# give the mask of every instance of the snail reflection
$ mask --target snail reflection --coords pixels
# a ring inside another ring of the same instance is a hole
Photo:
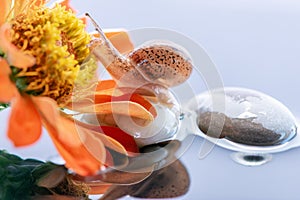
[[[146,198],[171,198],[181,196],[187,193],[190,185],[190,178],[186,168],[175,156],[177,150],[182,144],[180,141],[176,140],[162,142],[155,144],[147,145],[140,149],[142,154],[137,157],[131,158],[128,165],[123,168],[117,169],[108,169],[99,175],[87,177],[83,177],[76,175],[71,178],[74,180],[79,181],[84,183],[91,188],[90,194],[97,194],[102,193],[104,187],[105,191],[103,195],[100,199],[105,200],[114,200],[128,195],[133,197]],[[164,167],[157,169],[159,165],[164,165]]]

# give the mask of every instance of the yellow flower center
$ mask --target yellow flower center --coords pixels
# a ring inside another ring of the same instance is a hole
[[[13,36],[12,43],[25,52],[32,55],[36,58],[36,64],[30,68],[24,69],[12,68],[12,77],[20,91],[25,92],[29,94],[41,96],[47,96],[56,100],[59,105],[63,105],[69,102],[75,84],[85,84],[91,76],[96,70],[96,62],[91,58],[85,61],[89,54],[89,49],[87,46],[91,39],[89,34],[85,30],[83,22],[75,16],[73,12],[67,10],[59,4],[53,8],[37,7],[15,17],[12,21],[12,34]]]

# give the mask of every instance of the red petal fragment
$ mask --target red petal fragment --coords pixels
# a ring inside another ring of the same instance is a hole
[[[113,138],[123,145],[124,147],[128,153],[139,153],[139,149],[133,137],[122,130],[116,127],[105,126],[101,126],[98,131],[99,131]]]

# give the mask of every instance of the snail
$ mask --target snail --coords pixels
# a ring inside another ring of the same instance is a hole
[[[87,14],[86,14],[91,20],[99,33],[100,37],[92,41],[90,47],[91,51],[95,56],[104,66],[113,78],[123,85],[140,86],[151,84],[159,85],[169,88],[180,84],[188,79],[192,71],[193,66],[190,57],[179,47],[169,42],[153,41],[139,47],[125,55],[123,55],[117,51],[107,38],[101,29],[93,19]]]

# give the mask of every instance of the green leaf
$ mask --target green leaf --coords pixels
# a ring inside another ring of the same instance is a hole
[[[28,200],[35,196],[40,196],[38,197],[53,195],[63,195],[77,197],[81,197],[87,200],[87,192],[86,187],[81,186],[77,184],[70,180],[68,175],[67,170],[64,166],[55,164],[50,162],[44,162],[34,159],[26,159],[24,160],[16,155],[10,154],[3,150],[0,150],[0,199],[3,200]]]
[[[0,57],[4,57],[5,55],[5,54],[0,48]]]
[[[9,107],[10,105],[6,103],[0,103],[0,111],[1,111]]]
[[[37,180],[47,174],[49,170],[53,169],[55,167],[62,167],[57,165],[51,164],[51,169],[48,168],[49,164],[33,159],[28,159],[24,160],[19,157],[15,155],[9,154],[4,151],[0,151],[0,186],[1,184],[0,191],[0,199],[6,200],[17,200],[22,199],[26,200],[31,198],[31,196],[37,193],[43,192],[45,194],[51,194],[48,189],[43,188],[36,185]],[[33,172],[37,172],[39,171],[42,173],[37,173],[33,174]]]
[[[40,187],[53,188],[57,187],[66,177],[67,174],[66,169],[66,168],[62,166],[58,166],[52,163],[49,162],[33,170],[32,174],[33,176],[36,180],[36,185]]]
[[[22,159],[14,155],[8,154],[4,151],[0,151],[0,172],[1,176],[0,181],[0,199],[28,199],[32,191],[33,183],[34,182],[31,176],[31,170],[34,166],[24,163]]]

